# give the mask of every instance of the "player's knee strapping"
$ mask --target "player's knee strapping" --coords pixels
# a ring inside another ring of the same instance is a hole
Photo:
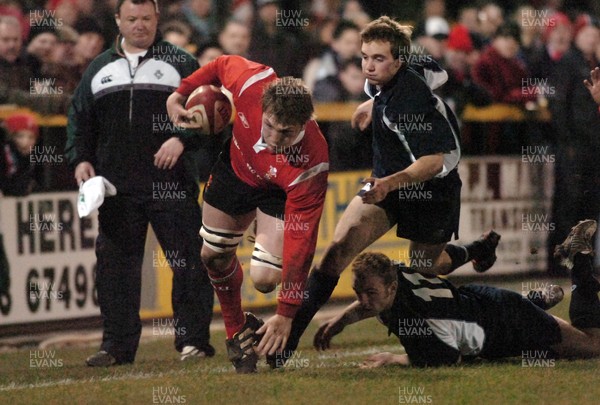
[[[254,249],[251,260],[251,267],[265,267],[280,271],[282,271],[282,265],[283,261],[281,257],[276,256],[270,253],[263,247],[259,243],[255,243]]]
[[[243,236],[243,233],[238,233],[228,230],[210,227],[203,224],[200,231],[200,235],[203,239],[206,246],[212,250],[219,253],[223,253],[235,251]]]

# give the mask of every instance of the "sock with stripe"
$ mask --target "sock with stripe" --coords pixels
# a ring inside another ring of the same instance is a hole
[[[227,339],[231,339],[243,326],[245,322],[245,317],[242,310],[241,299],[241,288],[243,280],[243,270],[236,256],[227,270],[223,273],[217,274],[209,270],[210,279],[220,303],[222,316],[225,324]],[[221,277],[220,274],[226,274]]]

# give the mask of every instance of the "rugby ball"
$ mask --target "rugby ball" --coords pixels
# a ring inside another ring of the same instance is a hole
[[[209,135],[213,135],[222,131],[230,122],[232,115],[233,106],[230,99],[219,87],[212,85],[202,85],[193,91],[188,98],[185,105],[186,110],[191,111],[193,115],[187,127],[198,129],[202,134]]]

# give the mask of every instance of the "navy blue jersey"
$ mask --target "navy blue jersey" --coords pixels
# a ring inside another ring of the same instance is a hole
[[[392,80],[380,89],[366,83],[365,92],[374,99],[372,126],[373,132],[373,175],[380,178],[404,170],[420,157],[438,153],[444,153],[444,169],[437,177],[443,177],[456,167],[460,158],[460,134],[457,120],[448,106],[438,97],[433,94],[432,90],[444,83],[447,79],[447,73],[432,61],[427,66],[415,65],[404,65],[397,73]]]
[[[378,319],[388,327],[389,333],[397,336],[414,366],[434,366],[454,364],[461,358],[479,356],[485,358],[495,358],[517,356],[528,350],[549,350],[551,345],[560,342],[560,329],[554,318],[517,293],[493,287],[470,285],[456,288],[449,281],[437,277],[427,278],[407,267],[398,264],[398,290],[392,308],[379,314]]]
[[[419,366],[432,366],[457,363],[459,356],[474,356],[479,354],[483,348],[485,333],[482,327],[477,321],[481,318],[479,309],[471,296],[461,294],[459,290],[446,280],[439,278],[426,278],[413,270],[402,266],[398,266],[398,290],[392,308],[379,314],[379,318],[388,328],[389,332],[397,336],[407,352],[412,364]]]

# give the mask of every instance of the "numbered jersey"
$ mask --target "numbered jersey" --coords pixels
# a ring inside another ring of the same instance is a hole
[[[534,350],[554,356],[552,346],[561,341],[560,327],[553,317],[516,292],[488,286],[468,285],[456,288],[449,281],[437,277],[427,278],[404,266],[398,266],[398,291],[392,308],[379,314],[380,320],[389,328],[389,332],[397,336],[404,347],[412,363],[417,366],[436,366],[456,363],[460,358],[468,358],[476,356],[489,359],[524,355]]]
[[[484,327],[478,322],[483,315],[474,297],[456,288],[446,280],[439,278],[426,278],[413,270],[402,266],[398,266],[398,290],[393,307],[379,315],[380,320],[388,327],[389,331],[399,338],[413,364],[419,366],[432,366],[456,363],[461,356],[476,356],[482,351],[485,339]]]

